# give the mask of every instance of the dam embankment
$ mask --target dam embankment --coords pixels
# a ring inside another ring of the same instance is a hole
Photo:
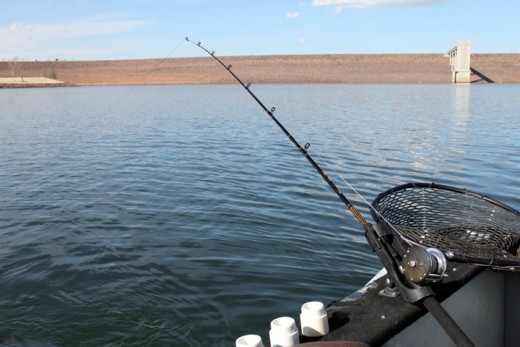
[[[299,55],[245,56],[219,57],[226,64],[232,64],[232,69],[244,81],[256,84],[275,83],[451,83],[451,70],[448,57],[443,54],[339,54],[335,55]],[[33,61],[0,62],[0,78],[25,77],[43,77],[63,81],[65,85],[116,85],[139,84],[218,84],[235,83],[231,76],[216,64],[213,58],[209,57],[183,58],[97,61]],[[520,54],[472,54],[471,59],[472,74],[470,82],[520,83]]]

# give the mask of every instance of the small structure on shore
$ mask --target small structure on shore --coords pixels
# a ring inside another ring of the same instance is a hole
[[[470,83],[471,67],[470,63],[471,51],[471,42],[468,40],[459,40],[456,47],[452,48],[447,54],[450,59],[450,63],[452,70],[452,83]]]

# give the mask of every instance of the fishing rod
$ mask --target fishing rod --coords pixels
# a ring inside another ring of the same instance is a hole
[[[250,89],[251,83],[245,84],[231,69],[233,65],[226,65],[215,55],[215,51],[210,51],[200,44],[202,42],[195,42],[186,37],[187,41],[199,47],[211,56],[234,77],[235,80],[243,87],[287,136],[328,184],[359,222],[362,226],[367,240],[377,254],[380,258],[388,272],[393,277],[393,281],[408,302],[415,302],[433,294],[428,287],[423,287],[412,284],[412,288],[404,284],[399,275],[400,270],[400,266],[396,259],[396,252],[399,256],[404,255],[406,251],[398,238],[392,237],[391,231],[381,229],[377,224],[373,225],[366,220],[317,163],[313,159],[307,151],[310,145],[306,144],[303,148],[298,142],[280,122],[274,115],[275,108],[268,109],[256,96]]]
[[[233,65],[226,65],[215,55],[215,51],[210,51],[200,44],[202,42],[195,42],[186,37],[187,41],[199,47],[212,57],[233,76],[236,81],[243,87],[285,134],[333,190],[362,226],[366,237],[373,250],[377,253],[387,271],[390,281],[389,287],[396,287],[406,302],[415,303],[420,302],[433,316],[440,324],[445,331],[458,346],[474,346],[468,337],[435,298],[435,293],[429,285],[424,285],[405,276],[403,281],[402,265],[403,261],[403,254],[411,250],[415,251],[413,260],[409,260],[408,263],[421,261],[435,265],[446,262],[444,256],[439,251],[432,254],[420,247],[413,247],[406,250],[401,242],[404,241],[401,237],[397,238],[392,230],[382,228],[378,222],[375,226],[367,222],[360,213],[323,170],[313,159],[307,151],[311,144],[305,144],[303,148],[299,143],[280,122],[274,115],[275,107],[268,109],[250,89],[251,83],[245,84],[231,69]],[[445,268],[441,266],[431,266],[433,272],[425,274],[433,281],[438,281],[444,276]],[[370,206],[371,210],[384,220],[372,206]],[[398,231],[392,228],[399,235]]]
[[[368,224],[366,220],[349,200],[310,155],[307,150],[310,146],[310,144],[306,143],[303,148],[299,143],[281,123],[274,115],[275,107],[268,109],[257,97],[250,89],[251,84],[249,83],[245,84],[231,69],[233,65],[226,65],[216,56],[214,51],[210,51],[200,44],[201,42],[196,43],[191,41],[187,36],[185,40],[201,48],[211,56],[233,76],[245,89],[251,96],[285,134],[328,184],[346,206],[348,210],[352,213],[362,226],[364,226]]]

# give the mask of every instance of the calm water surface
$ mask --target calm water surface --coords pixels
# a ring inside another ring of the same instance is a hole
[[[282,315],[297,317],[302,303],[312,300],[330,301],[343,297],[366,282],[382,265],[366,244],[360,227],[331,190],[284,135],[239,86],[160,86],[61,88],[0,91],[0,283],[0,335],[17,335],[65,346],[231,346],[240,334],[259,333],[266,339],[270,320]],[[341,179],[347,179],[368,201],[392,186],[413,181],[434,182],[472,189],[520,209],[520,144],[520,85],[263,85],[252,89],[268,107],[276,105],[276,115],[299,142],[312,144],[309,151],[365,215],[369,216],[359,197],[353,196]]]

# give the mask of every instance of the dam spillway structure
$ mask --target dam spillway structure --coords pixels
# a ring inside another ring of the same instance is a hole
[[[470,83],[471,81],[470,77],[471,73],[470,59],[471,57],[471,44],[470,40],[458,40],[457,45],[453,48],[446,54],[449,58],[449,62],[452,70],[452,83]]]

